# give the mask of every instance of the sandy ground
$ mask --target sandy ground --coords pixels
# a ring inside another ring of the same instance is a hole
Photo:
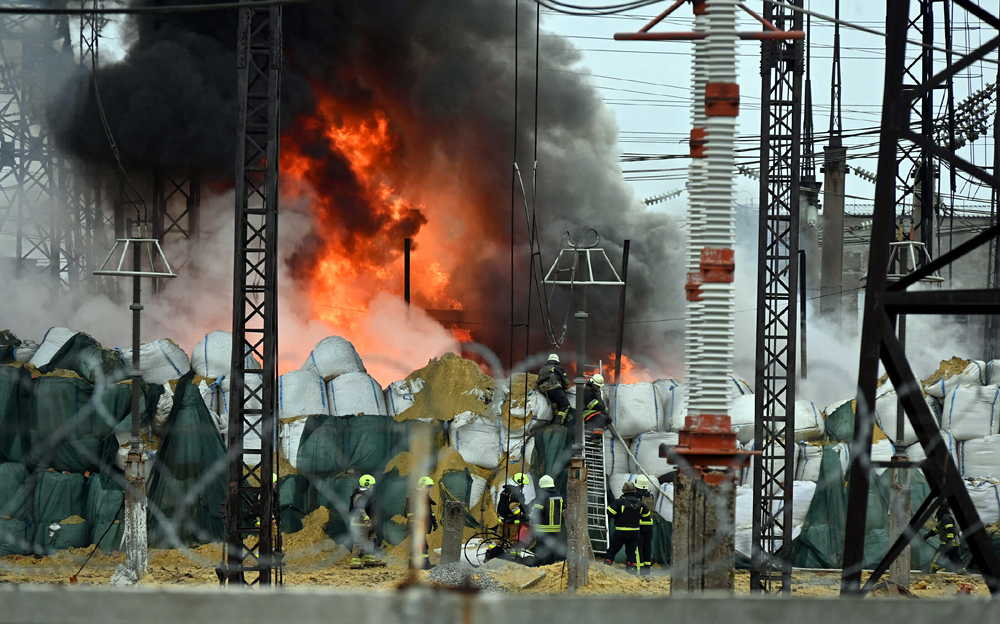
[[[284,585],[377,590],[393,590],[407,580],[405,560],[389,554],[387,567],[358,570],[349,570],[346,551],[335,543],[321,543],[312,548],[287,554]],[[145,585],[213,585],[218,583],[214,568],[221,559],[221,546],[207,545],[190,551],[153,550],[150,554],[148,575],[141,581]],[[29,584],[68,584],[89,554],[88,549],[72,549],[47,558],[20,557],[12,556],[0,559],[0,583]],[[654,566],[652,577],[645,579],[633,577],[619,567],[611,568],[595,562],[591,569],[591,583],[579,593],[590,594],[633,594],[662,595],[670,593],[668,570]],[[564,592],[566,587],[564,563],[558,563],[542,568],[545,577],[528,589],[521,587],[538,576],[536,570],[510,565],[495,573],[494,579],[509,592],[531,594]],[[972,583],[974,595],[988,596],[988,591],[980,576],[932,575],[914,574],[913,591],[917,597],[955,597],[961,583]],[[839,591],[840,573],[832,571],[797,571],[793,576],[793,595],[812,596],[835,596]],[[108,555],[98,551],[78,576],[80,585],[107,585],[116,566],[124,562],[124,554]],[[736,571],[736,594],[748,594],[750,581],[748,572]],[[420,572],[421,583],[430,583],[427,572]]]

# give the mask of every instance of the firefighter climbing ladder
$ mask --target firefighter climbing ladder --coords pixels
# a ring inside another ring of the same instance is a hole
[[[605,478],[604,450],[603,437],[585,436],[584,456],[587,473],[587,500],[588,528],[593,550],[596,555],[602,555],[607,551],[609,539],[609,531],[607,509],[607,494]]]

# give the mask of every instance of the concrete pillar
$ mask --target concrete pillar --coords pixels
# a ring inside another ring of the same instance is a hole
[[[445,501],[441,521],[443,532],[441,559],[440,564],[454,563],[460,560],[461,555],[464,520],[464,505],[459,501]]]
[[[838,331],[846,324],[841,293],[843,292],[844,250],[843,242],[846,162],[846,148],[839,146],[828,146],[824,148],[823,219],[823,241],[821,259],[820,315]],[[853,326],[853,321],[848,320],[847,324]]]
[[[735,585],[735,572],[734,565],[735,485],[731,478],[715,484],[713,477],[723,475],[716,471],[705,471],[706,480],[693,479],[682,469],[677,472],[674,489],[672,561],[671,568],[671,594],[709,591],[722,591],[733,593]]]
[[[589,565],[594,557],[587,524],[587,492],[586,467],[582,458],[572,458],[568,478],[566,509],[568,551],[567,556],[567,588],[571,591],[589,584]]]

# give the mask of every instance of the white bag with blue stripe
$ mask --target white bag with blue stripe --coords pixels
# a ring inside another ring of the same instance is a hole
[[[659,449],[661,444],[676,445],[679,440],[679,434],[668,432],[647,432],[636,437],[631,444],[632,455],[636,458],[638,464],[630,461],[630,473],[641,473],[640,468],[653,477],[658,477],[677,470],[677,466],[668,463],[668,459],[659,457]]]
[[[165,385],[171,380],[178,379],[191,370],[190,360],[185,352],[177,344],[165,339],[158,339],[149,343],[141,344],[139,356],[143,380],[147,383]],[[131,367],[132,357],[132,347],[124,347],[118,350],[127,366]]]
[[[1000,481],[993,479],[966,480],[966,488],[979,515],[981,521],[985,524],[992,524],[1000,521]]]
[[[396,416],[404,412],[415,403],[415,399],[414,395],[423,389],[423,380],[418,377],[411,381],[405,379],[393,382],[384,390],[384,399],[388,416]]]
[[[948,431],[940,431],[941,437],[955,465],[960,468],[960,462],[959,458],[961,441],[956,440]],[[926,459],[927,455],[921,444],[919,442],[906,447],[906,454],[911,461],[922,461]]]
[[[279,377],[278,382],[279,417],[282,421],[299,417],[315,415],[329,415],[330,411],[327,401],[325,385],[322,379],[312,371],[292,370]]]
[[[371,376],[363,372],[350,372],[338,376],[327,384],[327,396],[331,414],[335,416],[374,415],[387,415],[384,395],[380,385]]]
[[[232,333],[219,330],[206,335],[194,348],[191,359],[191,366],[199,376],[215,379],[221,377],[229,375],[232,364]],[[246,368],[250,370],[261,370],[261,364],[251,354],[247,353],[244,360]]]
[[[687,414],[685,387],[674,379],[659,379],[653,383],[662,407],[663,416],[660,420],[659,431],[678,431],[683,428],[685,418]]]
[[[972,360],[961,373],[946,378],[942,378],[931,384],[925,386],[926,394],[942,400],[956,387],[964,385],[984,385],[989,383],[990,371],[985,362],[976,360]]]
[[[30,358],[29,363],[36,368],[48,364],[54,356],[77,332],[69,328],[63,327],[51,327],[45,334],[41,343],[34,352]]]
[[[647,382],[632,384],[616,384],[610,394],[609,413],[616,428],[621,436],[628,439],[646,432],[662,430],[670,427],[668,415],[664,413],[661,400],[654,384]]]
[[[605,475],[620,474],[627,474],[631,472],[627,449],[621,442],[608,431],[604,432],[604,453]]]
[[[960,444],[960,467],[963,478],[1000,478],[1000,435],[992,435],[982,438],[965,441]]]
[[[985,386],[976,385],[972,386],[956,386],[944,400],[940,425],[943,430],[947,430],[957,439],[963,441],[983,437],[997,433],[1000,424],[1000,385],[991,385]]]
[[[502,449],[500,431],[496,423],[470,412],[464,412],[455,417],[449,429],[451,444],[467,463],[484,468],[495,469],[500,464]]]
[[[339,336],[331,336],[319,341],[301,368],[303,370],[310,370],[316,373],[326,381],[330,381],[341,375],[352,372],[366,373],[367,372],[358,353],[350,342]]]

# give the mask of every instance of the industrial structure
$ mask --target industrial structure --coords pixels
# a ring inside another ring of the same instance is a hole
[[[851,167],[843,130],[840,0],[834,2],[830,117],[818,180],[810,47],[812,20],[830,17],[808,11],[804,0],[760,3],[759,12],[736,0],[692,0],[693,28],[689,33],[653,30],[686,2],[678,0],[639,31],[615,34],[615,40],[693,42],[689,149],[684,346],[688,414],[677,445],[663,445],[660,455],[681,466],[674,492],[672,591],[731,590],[736,472],[750,461],[753,492],[751,592],[791,594],[796,385],[807,373],[806,303],[813,298],[822,321],[846,335],[857,329],[857,290],[864,288],[860,362],[843,561],[842,595],[869,592],[942,501],[948,501],[990,592],[1000,595],[1000,563],[904,353],[905,315],[983,315],[982,334],[988,357],[994,357],[1000,326],[998,210],[1000,144],[994,138],[993,173],[957,153],[990,125],[986,101],[1000,84],[1000,71],[989,92],[955,102],[955,76],[999,48],[999,36],[955,59],[952,14],[963,10],[1000,34],[1000,17],[972,0],[887,0],[885,73],[877,173]],[[140,277],[171,278],[173,271],[140,270],[138,250],[132,270],[104,271],[96,262],[115,242],[151,248],[185,239],[193,252],[201,234],[202,173],[157,169],[131,178],[104,123],[118,167],[76,162],[59,153],[43,119],[47,95],[39,68],[48,56],[79,53],[79,64],[90,71],[95,94],[103,16],[98,1],[84,2],[75,45],[66,14],[0,15],[0,225],[16,223],[14,269],[18,276],[35,275],[50,286],[53,301],[77,288],[123,300],[126,291],[107,277],[134,277],[133,310],[138,327]],[[235,46],[238,105],[235,174],[235,256],[223,555],[216,572],[223,585],[277,585],[283,582],[284,557],[278,487],[278,221],[282,55],[282,7],[256,0],[241,5]],[[741,100],[735,62],[739,40],[759,41],[761,86],[753,449],[740,448],[729,417],[735,305],[734,176],[736,129]],[[586,586],[591,556],[605,552],[610,540],[604,444],[586,436],[580,417],[572,434],[573,457],[568,469],[569,588]],[[542,284],[573,288],[576,327],[576,414],[584,413],[588,287],[621,286],[619,332],[623,331],[629,240],[620,275],[598,244],[566,244]],[[869,487],[874,467],[923,471],[932,492],[906,526],[896,526],[891,547],[865,584],[862,580]],[[910,462],[903,453],[884,465],[871,459],[880,361],[898,392],[901,410],[919,438],[927,459]],[[948,273],[957,259],[985,264],[985,289],[906,290],[921,279]],[[965,216],[955,201],[959,172],[993,191],[989,216]],[[127,477],[140,484],[138,328],[133,355],[133,425]],[[875,182],[874,206],[856,212],[845,201],[849,172]],[[891,267],[893,245],[926,251],[903,269]],[[740,9],[752,16],[761,29],[742,33],[736,27]],[[410,304],[410,238],[405,239],[405,302]],[[945,70],[936,62],[938,30],[945,32]],[[950,193],[941,191],[941,163],[947,164]],[[943,115],[934,109],[942,91],[947,101]],[[181,272],[192,255],[171,259]],[[619,333],[615,378],[618,383],[622,339]],[[653,205],[676,191],[646,200]],[[140,490],[129,491],[131,509]],[[970,229],[955,226],[956,214]]]

